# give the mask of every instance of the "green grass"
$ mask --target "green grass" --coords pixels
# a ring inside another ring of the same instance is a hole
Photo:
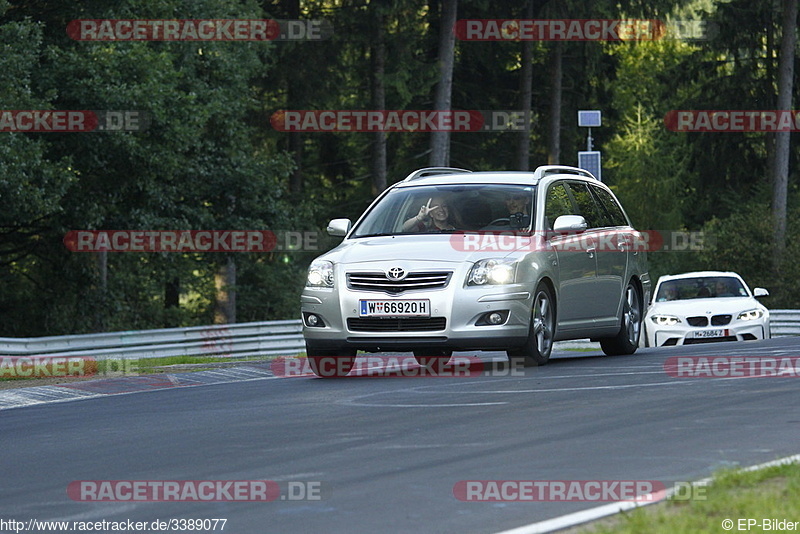
[[[602,534],[607,533],[624,534],[655,533],[685,534],[737,532],[743,531],[756,532],[785,532],[793,530],[780,530],[762,526],[762,519],[773,519],[799,522],[796,529],[800,531],[800,463],[770,467],[758,471],[724,470],[715,474],[711,484],[691,498],[684,500],[669,500],[663,503],[638,508],[575,530],[573,532]],[[725,519],[732,521],[732,528],[727,530],[721,525]],[[747,527],[747,519],[757,520],[757,524]]]

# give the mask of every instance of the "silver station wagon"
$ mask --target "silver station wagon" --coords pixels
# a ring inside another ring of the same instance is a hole
[[[384,191],[356,222],[336,218],[329,223],[328,234],[345,237],[341,244],[312,262],[301,298],[303,330],[310,366],[318,376],[344,376],[352,369],[358,351],[412,351],[421,366],[448,360],[453,351],[478,350],[505,351],[512,362],[538,366],[548,362],[554,341],[587,338],[599,341],[605,354],[632,354],[639,344],[644,304],[650,300],[650,283],[646,258],[646,236],[636,231],[610,189],[583,169],[560,166],[541,166],[533,172],[475,172],[451,168],[422,168]]]

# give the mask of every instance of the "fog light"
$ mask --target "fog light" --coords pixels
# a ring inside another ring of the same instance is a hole
[[[501,324],[504,320],[504,319],[503,315],[497,312],[493,312],[495,313],[491,313],[488,317],[488,322],[491,324],[496,325]]]
[[[321,318],[314,314],[306,314],[306,322],[307,326],[314,327],[318,327],[325,326]]]
[[[508,310],[499,310],[495,311],[491,311],[483,313],[476,322],[474,326],[496,326],[503,325],[508,320],[509,312]]]

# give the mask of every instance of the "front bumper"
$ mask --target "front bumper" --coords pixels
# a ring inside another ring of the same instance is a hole
[[[659,326],[654,324],[647,318],[646,327],[649,345],[654,347],[695,344],[728,341],[742,341],[766,339],[770,337],[769,325],[768,321],[734,321],[725,326],[693,327],[682,324],[671,326]],[[715,335],[708,337],[704,333],[713,332],[721,335]]]
[[[307,346],[325,350],[352,348],[368,351],[431,349],[460,350],[509,350],[523,345],[528,337],[532,303],[531,289],[522,284],[467,286],[465,281],[470,266],[449,264],[447,268],[453,272],[446,287],[438,289],[405,291],[399,294],[351,289],[347,285],[346,273],[341,269],[336,269],[334,289],[305,288],[301,296],[301,311],[304,325],[303,332]],[[359,317],[359,302],[363,300],[428,300],[430,304],[430,318],[421,320],[371,319],[366,321]],[[503,313],[506,319],[499,325],[479,324],[485,314],[496,311]],[[415,266],[415,270],[442,270],[442,265]],[[375,270],[374,266],[348,268],[347,272]],[[311,326],[308,319],[312,314],[318,318],[317,326]]]

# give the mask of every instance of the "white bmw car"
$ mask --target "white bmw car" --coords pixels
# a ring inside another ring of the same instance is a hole
[[[653,298],[644,322],[646,344],[653,347],[727,341],[744,341],[770,338],[769,310],[755,298],[770,295],[766,289],[756,287],[752,293],[742,278],[734,272],[702,271],[660,277],[653,293]]]

